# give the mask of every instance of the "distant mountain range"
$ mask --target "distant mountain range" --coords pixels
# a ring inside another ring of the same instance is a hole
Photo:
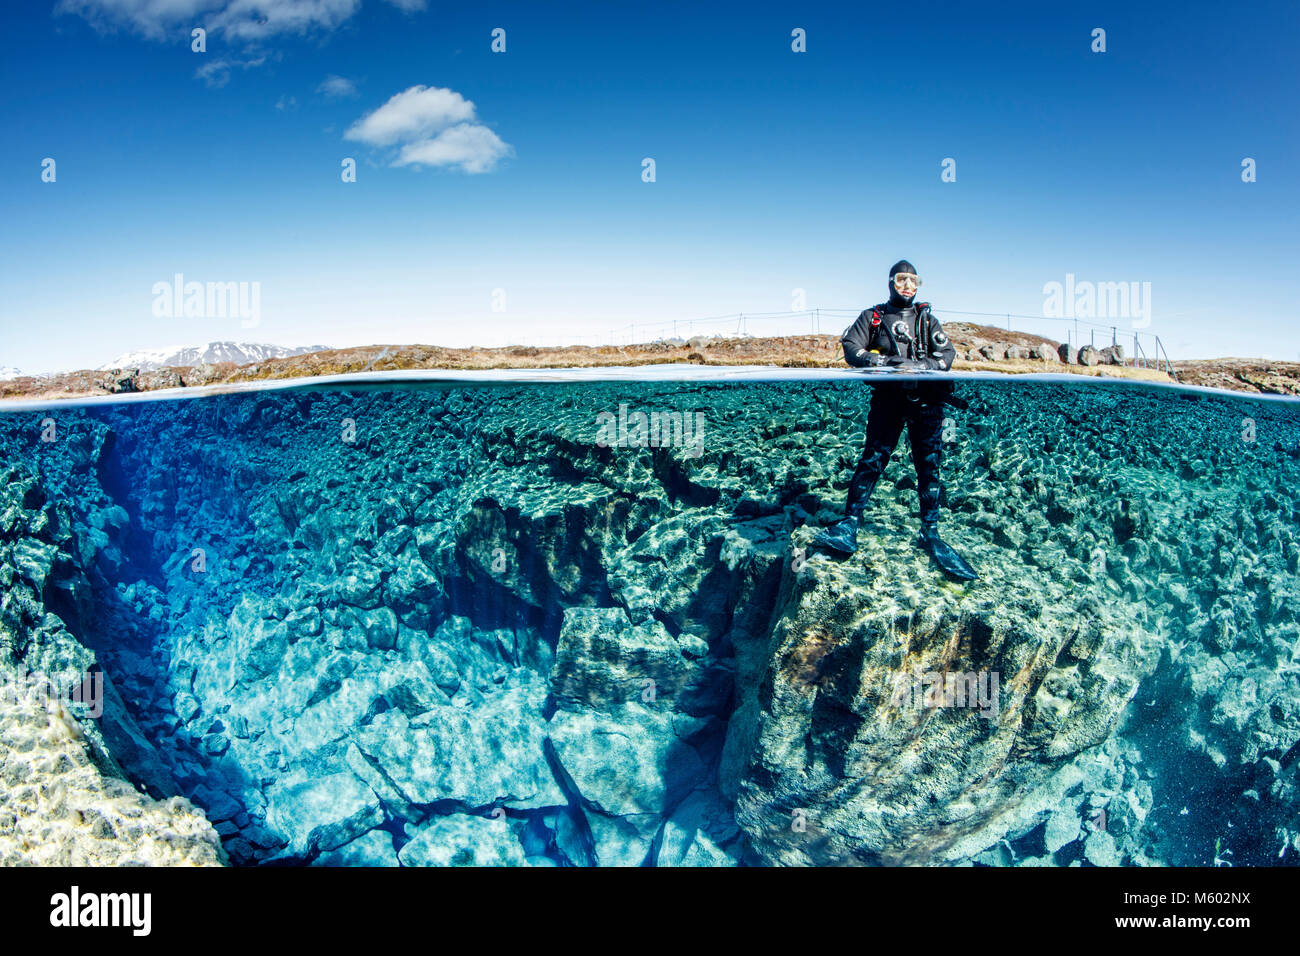
[[[229,361],[239,365],[327,350],[331,347],[322,345],[289,348],[270,344],[227,342],[212,342],[204,345],[139,350],[126,353],[107,364],[100,366],[98,370],[138,369],[143,372],[168,367],[190,367]]]
[[[17,368],[9,367],[0,367],[0,381],[11,380],[18,377],[22,374]]]

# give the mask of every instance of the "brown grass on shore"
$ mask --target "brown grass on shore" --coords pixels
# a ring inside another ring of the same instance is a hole
[[[22,377],[0,383],[0,398],[48,401],[139,391],[350,374],[368,371],[580,368],[682,364],[713,366],[749,365],[788,368],[845,368],[839,335],[805,334],[762,338],[744,337],[694,338],[687,342],[673,341],[620,346],[450,348],[428,345],[376,345],[328,350],[237,366],[230,363],[142,372],[128,369],[111,372],[86,370],[45,377]],[[946,327],[959,354],[953,369],[1014,374],[1053,372],[1165,382],[1173,381],[1165,372],[1124,364],[1068,365],[1053,359],[965,359],[980,354],[975,350],[991,345],[999,355],[1009,348],[1047,347],[1055,355],[1058,343],[1041,336],[966,323],[950,323]],[[1300,363],[1269,362],[1264,360],[1228,359],[1174,363],[1179,382],[1245,391],[1300,395]]]

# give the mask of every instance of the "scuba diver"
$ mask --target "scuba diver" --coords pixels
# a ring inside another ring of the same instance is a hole
[[[876,484],[887,465],[906,424],[916,473],[921,525],[919,544],[947,574],[963,581],[978,576],[968,563],[937,534],[941,491],[939,476],[945,404],[965,409],[967,403],[954,396],[951,382],[908,381],[874,385],[866,427],[866,440],[862,455],[850,482],[844,518],[822,531],[812,544],[846,554],[855,553],[862,513]],[[956,351],[926,302],[913,304],[921,280],[912,264],[904,259],[889,269],[889,301],[862,312],[841,338],[846,361],[854,367],[949,371]]]

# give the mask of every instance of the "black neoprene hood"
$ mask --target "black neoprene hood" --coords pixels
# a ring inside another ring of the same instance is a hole
[[[904,308],[911,304],[916,294],[915,290],[911,296],[900,296],[894,286],[893,279],[895,275],[901,272],[905,273],[918,274],[914,266],[906,260],[901,260],[892,266],[889,273],[888,286],[890,295],[889,302],[896,307]]]

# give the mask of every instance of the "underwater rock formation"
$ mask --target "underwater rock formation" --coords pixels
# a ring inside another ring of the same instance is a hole
[[[15,583],[0,608],[11,668],[28,654],[75,674],[101,665],[111,686],[101,719],[73,714],[101,780],[129,779],[163,801],[178,794],[202,807],[232,862],[335,865],[1208,864],[1225,848],[1241,863],[1295,862],[1300,708],[1300,543],[1294,490],[1300,470],[1300,407],[1124,384],[963,383],[969,411],[952,413],[946,453],[944,535],[978,567],[979,581],[951,584],[915,545],[915,481],[905,452],[888,468],[868,509],[859,552],[844,562],[808,549],[815,528],[836,516],[862,443],[868,385],[807,381],[781,384],[623,383],[291,391],[0,415],[0,447],[8,474],[0,572]],[[597,416],[625,405],[674,441],[601,441]],[[701,443],[683,446],[682,416],[699,414]]]
[[[218,865],[226,860],[217,835],[206,818],[174,789],[153,747],[138,726],[94,655],[78,638],[94,627],[90,582],[82,568],[93,561],[96,527],[77,535],[67,505],[53,502],[32,472],[11,464],[0,472],[0,734],[0,865]],[[123,766],[157,783],[165,800],[155,800],[133,787]],[[109,523],[126,515],[110,509],[97,513]]]

